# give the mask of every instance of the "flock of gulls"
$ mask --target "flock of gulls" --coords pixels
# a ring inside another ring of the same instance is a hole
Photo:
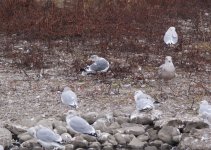
[[[62,144],[62,140],[61,136],[50,129],[41,125],[32,127],[27,130],[29,134],[35,138],[44,148],[54,147],[58,149],[64,149],[64,146]],[[71,110],[67,112],[66,120],[67,128],[77,133],[87,134],[93,136],[97,136],[95,129],[85,120],[76,114],[76,111]],[[109,68],[109,62],[104,58],[100,57],[96,55],[92,55],[89,60],[93,61],[93,63],[83,69],[82,75],[93,74],[100,72],[107,72]],[[151,110],[154,108],[154,104],[155,100],[151,96],[144,93],[140,90],[135,92],[134,97],[136,105],[136,108],[138,111]],[[160,66],[158,70],[158,74],[159,78],[165,81],[172,80],[175,76],[175,68],[171,56],[165,56],[165,63]],[[69,87],[65,87],[61,95],[61,99],[62,103],[73,108],[78,109],[78,103],[77,96]],[[168,45],[176,44],[178,41],[178,36],[176,32],[175,27],[170,27],[167,31],[164,36],[164,42]],[[209,105],[207,101],[204,100],[200,105],[199,114],[202,118],[211,121],[211,105]]]

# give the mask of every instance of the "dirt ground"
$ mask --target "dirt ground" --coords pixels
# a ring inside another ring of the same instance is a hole
[[[167,84],[163,85],[163,92],[161,93],[158,80],[156,77],[157,68],[163,63],[165,57],[165,53],[157,54],[151,53],[147,55],[147,62],[139,64],[140,60],[144,58],[145,53],[141,51],[136,53],[120,52],[113,53],[108,50],[103,53],[92,49],[98,44],[100,40],[96,40],[90,39],[85,42],[79,39],[71,42],[71,49],[64,47],[66,41],[62,40],[52,41],[50,48],[46,45],[50,44],[38,41],[11,40],[16,36],[6,36],[1,33],[0,38],[1,55],[0,62],[0,125],[6,122],[18,122],[22,119],[35,117],[41,115],[47,117],[61,115],[67,107],[61,104],[60,95],[62,90],[65,86],[69,86],[75,91],[79,98],[79,111],[86,112],[96,111],[97,112],[110,112],[113,110],[127,108],[132,112],[135,108],[134,97],[134,92],[139,89],[144,91],[160,103],[157,109],[172,117],[189,113],[193,115],[197,115],[197,110],[200,102],[203,98],[211,102],[211,81],[210,70],[211,64],[206,64],[202,65],[202,70],[191,71],[181,65],[179,58],[184,59],[184,55],[191,49],[185,48],[181,51],[172,53],[170,48],[166,48],[167,54],[172,56],[176,69],[177,76]],[[98,54],[103,56],[108,59],[111,64],[111,68],[104,78],[102,75],[82,76],[79,70],[81,66],[84,66],[89,63],[87,60],[91,54]],[[210,51],[202,51],[205,57],[210,58]],[[45,53],[37,55],[33,51],[38,52],[41,48]],[[31,56],[25,63],[23,57],[21,57],[26,55]],[[36,68],[32,65],[40,64],[45,67]],[[5,49],[9,49],[7,56],[5,55]],[[53,53],[48,53],[47,49],[52,49]],[[42,56],[42,62],[38,59]],[[22,67],[23,64],[28,67]],[[153,44],[152,47],[157,48]],[[30,60],[34,58],[38,60]]]

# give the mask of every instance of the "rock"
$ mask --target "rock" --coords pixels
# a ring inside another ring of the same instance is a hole
[[[67,133],[67,128],[64,126],[56,126],[54,130],[55,132],[56,133],[60,135],[64,133]]]
[[[140,149],[138,150],[144,149],[144,146],[147,145],[147,142],[143,142],[138,139],[134,137],[130,143],[129,142],[128,146],[133,149]]]
[[[157,147],[153,146],[148,146],[143,149],[145,150],[158,150]]]
[[[184,132],[188,133],[189,132],[193,129],[198,129],[209,128],[209,125],[208,124],[201,121],[196,121],[198,122],[185,122],[185,128],[183,129],[183,133]]]
[[[21,126],[29,128],[35,126],[37,122],[38,122],[42,119],[44,118],[41,116],[36,116],[38,117],[28,118],[24,118],[20,120],[20,124]]]
[[[17,135],[27,132],[27,129],[29,128],[20,125],[14,124],[5,124],[5,128],[6,128],[11,132],[16,135]]]
[[[23,142],[20,147],[22,148],[33,149],[35,147],[40,147],[41,149],[41,145],[37,143],[36,139],[33,138],[33,139]]]
[[[147,132],[149,135],[150,142],[151,141],[153,141],[158,139],[158,131],[153,129],[154,128],[151,128],[147,130]]]
[[[151,146],[157,146],[155,147],[160,148],[163,143],[161,140],[155,140],[153,141],[152,141],[148,144]]]
[[[66,144],[68,145],[65,145],[65,150],[74,150],[74,145],[70,144]]]
[[[146,125],[152,125],[153,123],[153,121],[157,120],[161,117],[162,113],[162,112],[158,110],[154,110],[154,109],[148,112],[141,112],[135,111],[131,114],[130,119],[131,122],[134,123]]]
[[[140,135],[145,133],[145,130],[143,126],[135,126],[133,127],[126,127],[125,129],[125,133],[128,134],[132,134],[136,136]]]
[[[158,133],[158,135],[159,139],[160,139],[165,142],[171,145],[172,145],[178,142],[179,141],[174,141],[173,137],[176,136],[180,135],[180,131],[176,128],[171,126],[163,126],[163,127]]]
[[[113,122],[108,128],[107,131],[108,133],[112,134],[117,131],[114,129],[119,129],[121,127],[117,122]]]
[[[130,134],[123,134],[124,137],[127,143],[130,143],[135,136],[132,134],[128,135]]]
[[[0,128],[0,145],[1,145],[5,148],[7,146],[11,145],[12,138],[12,134],[8,129],[4,128]]]
[[[145,134],[140,135],[137,137],[140,141],[145,142],[143,141],[148,141],[149,139],[149,134],[147,133],[143,133]]]
[[[113,145],[107,141],[106,142],[102,144],[103,148],[103,150],[113,150]]]
[[[100,150],[101,148],[101,144],[98,142],[92,142],[89,146],[90,148],[94,148],[96,150]]]
[[[89,124],[93,124],[98,118],[98,113],[94,112],[87,112],[89,113],[82,114],[82,118],[84,118]]]
[[[26,132],[18,135],[18,139],[19,139],[21,143],[31,139],[34,138],[30,135],[28,134],[30,133]]]
[[[184,150],[188,149],[193,150],[210,150],[211,148],[211,130],[207,128],[203,129],[196,129],[191,131],[187,137],[182,138],[179,144],[178,149]]]
[[[62,122],[63,121],[53,120],[53,125],[52,123],[55,132],[61,135],[63,133],[67,133],[66,123]]]
[[[101,143],[103,143],[107,141],[109,136],[111,135],[108,133],[104,133],[106,132],[102,133],[101,133],[98,138],[98,141]]]
[[[115,121],[119,123],[120,124],[129,122],[130,118],[129,120],[129,117],[121,116],[119,116],[115,118]]]
[[[171,120],[165,125],[170,126],[172,126],[178,128],[178,129],[183,128],[184,128],[184,124],[183,121],[182,121],[178,119],[173,119],[175,120]]]
[[[39,121],[36,125],[41,125],[45,127],[47,127],[51,129],[53,129],[53,123],[55,119],[54,118],[51,118],[47,119],[43,119]]]
[[[88,142],[84,139],[82,138],[84,137],[78,136],[77,136],[73,138],[72,143],[74,145],[74,149],[77,148],[88,148]]]
[[[122,145],[126,145],[127,142],[124,135],[119,133],[116,133],[114,136],[118,144]]]
[[[141,126],[139,124],[133,123],[122,123],[121,126],[123,128],[128,127]]]
[[[116,117],[122,116],[126,116],[127,115],[123,112],[121,111],[123,110],[115,109],[113,112],[113,116]]]
[[[118,144],[114,136],[110,135],[109,134],[107,141],[113,145],[117,145]]]
[[[63,133],[62,135],[61,133],[62,141],[65,143],[71,143],[72,137],[69,133]]]
[[[107,119],[103,118],[101,118],[97,120],[93,123],[93,128],[94,126],[95,130],[99,130],[103,132],[106,132],[108,129],[109,124],[108,123]]]
[[[160,149],[163,150],[171,150],[172,148],[172,146],[166,143],[162,144]]]
[[[89,142],[93,142],[97,141],[96,137],[85,134],[80,135],[86,140]]]

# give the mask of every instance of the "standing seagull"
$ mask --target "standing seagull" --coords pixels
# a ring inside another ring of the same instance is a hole
[[[109,66],[110,66],[108,61],[104,58],[100,57],[96,55],[92,55],[89,59],[90,60],[94,62],[94,63],[90,65],[83,69],[81,70],[83,70],[82,75],[93,74],[94,74],[98,72],[102,72],[100,73],[107,72],[108,68],[109,70]]]
[[[177,35],[175,27],[170,27],[167,31],[164,36],[164,41],[167,45],[171,44],[169,45],[173,44],[176,44],[178,41],[178,35]]]
[[[153,102],[154,104],[154,99],[150,96],[146,94],[144,94],[141,90],[137,90],[139,91],[136,91],[134,97],[136,104],[136,108],[138,111],[151,110],[154,108]]]
[[[74,108],[78,108],[78,105],[77,96],[69,87],[65,87],[61,95],[61,101],[66,105]]]
[[[61,146],[62,140],[62,139],[60,135],[55,133],[50,129],[46,127],[44,127],[41,125],[33,127],[32,127],[27,130],[29,134],[35,138],[38,142],[39,143],[45,148],[50,149],[56,148],[59,149],[65,149],[65,148],[62,144]]]
[[[172,61],[172,57],[170,56],[166,56],[165,59],[165,63],[160,66],[158,70],[158,74],[159,78],[160,78],[166,81],[174,78],[175,76],[175,69],[174,65]]]
[[[68,126],[69,129],[77,133],[87,134],[93,136],[97,136],[97,135],[94,128],[90,125],[87,121],[73,113],[69,114],[66,117],[66,122]]]

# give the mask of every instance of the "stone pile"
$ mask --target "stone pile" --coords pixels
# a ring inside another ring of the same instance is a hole
[[[73,133],[66,128],[65,115],[58,116],[54,118],[50,118],[38,117],[30,119],[23,119],[19,125],[15,124],[5,124],[4,128],[0,128],[0,145],[4,145],[5,149],[16,150],[41,150],[42,148],[40,144],[25,131],[30,127],[37,125],[41,125],[53,129],[56,133],[60,134],[64,142],[65,148],[67,150],[77,149],[78,150],[86,149],[93,150],[101,150],[99,149],[108,150],[117,149],[122,150],[127,149],[150,150],[166,150],[175,149],[184,150],[188,148],[192,150],[202,150],[211,149],[211,132],[208,125],[198,118],[182,117],[184,119],[172,118],[166,118],[162,116],[162,112],[155,110],[148,112],[141,112],[125,113],[120,110],[116,110],[112,113],[108,114],[101,114],[94,112],[89,112],[85,114],[79,114],[97,130],[98,137],[91,136],[83,134]]]

